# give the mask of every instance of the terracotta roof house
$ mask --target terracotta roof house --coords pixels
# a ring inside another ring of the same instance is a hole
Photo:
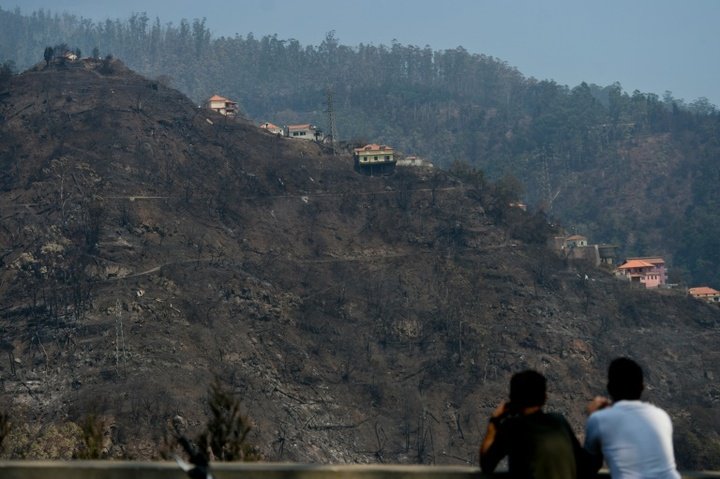
[[[627,258],[630,259],[634,259],[641,260],[647,262],[651,264],[655,267],[655,271],[659,274],[660,286],[667,284],[667,273],[666,264],[663,258],[659,257],[639,257],[637,258]]]
[[[709,302],[720,303],[720,292],[710,287],[704,286],[699,287],[689,288],[688,292],[692,297]]]
[[[555,236],[552,240],[552,244],[553,248],[559,251],[568,250],[577,247],[584,247],[588,246],[588,241],[587,237],[581,235],[575,234],[576,235],[564,236]]]
[[[270,122],[265,122],[260,125],[260,128],[268,131],[274,134],[284,135],[284,129]]]
[[[354,154],[355,168],[359,171],[369,175],[378,174],[385,174],[394,171],[396,163],[393,148],[386,145],[373,144],[369,144],[362,147],[354,149]]]
[[[321,133],[319,129],[314,125],[310,124],[298,124],[294,125],[287,125],[286,130],[285,136],[296,139],[317,140],[321,139]]]
[[[206,103],[206,107],[228,117],[235,117],[238,112],[238,104],[235,102],[219,95],[214,95],[208,99]]]
[[[354,155],[357,163],[361,165],[372,164],[395,163],[394,156],[394,149],[385,145],[369,144],[363,147],[354,149]]]
[[[667,280],[667,274],[664,259],[656,257],[648,257],[646,258],[628,258],[623,264],[618,267],[616,271],[618,275],[632,282],[643,284],[647,288],[656,288],[666,284]]]

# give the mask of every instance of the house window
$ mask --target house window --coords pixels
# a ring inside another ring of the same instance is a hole
[[[389,161],[390,160],[390,156],[388,155],[386,155],[385,158],[385,160]]]

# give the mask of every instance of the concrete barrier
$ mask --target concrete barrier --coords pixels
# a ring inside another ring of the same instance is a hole
[[[383,465],[311,465],[284,463],[217,463],[212,466],[216,479],[480,479],[484,477],[506,478],[508,474],[501,472],[489,476],[483,475],[477,467],[457,466]],[[0,479],[183,479],[187,477],[174,462],[95,461],[0,461]],[[720,479],[720,472],[694,472],[682,472],[683,479]],[[599,477],[605,479],[609,479],[609,475],[604,471]]]

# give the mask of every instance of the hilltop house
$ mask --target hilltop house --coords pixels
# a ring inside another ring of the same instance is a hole
[[[716,303],[720,303],[720,292],[712,288],[705,286],[689,288],[688,293],[694,298],[709,302]]]
[[[641,258],[629,258],[615,270],[617,275],[626,279],[631,282],[643,284],[647,288],[656,288],[665,285],[667,281],[667,274],[664,259],[656,257],[645,257]]]
[[[587,237],[580,235],[575,234],[570,236],[557,236],[552,239],[552,245],[555,250],[562,251],[566,252],[575,248],[582,248],[588,246],[588,241]],[[515,206],[514,202],[511,206]]]
[[[556,236],[551,241],[552,247],[568,260],[587,263],[596,267],[602,264],[612,264],[612,257],[608,257],[612,251],[608,252],[606,245],[588,244],[588,238],[582,235],[575,234],[568,236]]]
[[[312,140],[321,140],[322,133],[315,125],[309,124],[299,124],[295,125],[288,125],[285,130],[285,136],[290,138]]]
[[[393,148],[385,145],[373,144],[368,144],[366,146],[354,149],[354,154],[355,166],[358,170],[371,175],[377,173],[383,174],[394,170],[396,162]]]
[[[588,241],[587,237],[581,235],[575,234],[577,235],[572,235],[565,238],[565,248],[580,247],[584,247],[588,245]]]
[[[268,131],[274,134],[279,135],[284,135],[284,129],[270,122],[266,122],[262,124],[261,123],[260,128]]]
[[[354,157],[357,164],[361,166],[365,165],[384,164],[395,164],[394,155],[394,149],[385,145],[369,144],[363,147],[354,149]]]
[[[218,95],[214,95],[208,99],[206,103],[206,107],[228,117],[235,117],[238,112],[238,105],[237,103],[226,98]]]

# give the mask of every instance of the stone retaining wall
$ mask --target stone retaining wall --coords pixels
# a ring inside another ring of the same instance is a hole
[[[485,477],[478,468],[463,466],[417,466],[395,465],[312,465],[277,463],[220,463],[213,466],[213,473],[217,479],[480,479]],[[5,479],[176,479],[188,478],[174,462],[91,461],[0,461],[0,478]],[[720,479],[720,472],[686,472],[681,475],[688,479]],[[502,478],[506,477],[505,473],[499,473],[492,476]],[[609,479],[608,474],[600,474],[601,479]]]

